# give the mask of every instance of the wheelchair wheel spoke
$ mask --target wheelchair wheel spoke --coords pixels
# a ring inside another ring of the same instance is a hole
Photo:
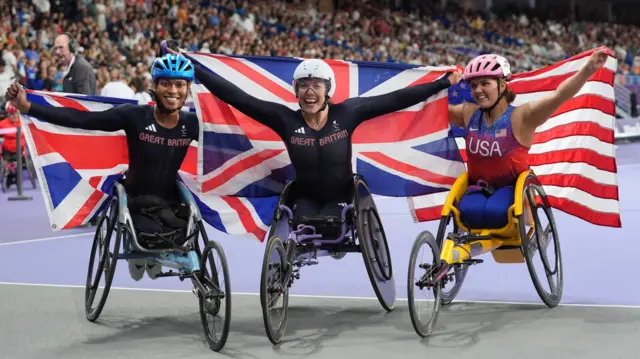
[[[231,312],[231,293],[229,276],[225,253],[217,242],[210,241],[206,241],[206,245],[202,253],[200,260],[201,273],[200,278],[201,283],[204,288],[204,292],[199,292],[200,315],[206,339],[210,348],[215,351],[220,351],[224,346],[228,336]]]
[[[439,310],[442,300],[442,280],[435,280],[440,273],[441,269],[440,264],[440,251],[435,239],[429,232],[423,232],[417,237],[412,249],[410,257],[408,275],[408,290],[409,310],[412,323],[416,333],[422,337],[427,337],[432,333],[438,316]]]

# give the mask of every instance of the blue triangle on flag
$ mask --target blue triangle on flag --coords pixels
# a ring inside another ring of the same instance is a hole
[[[445,159],[453,161],[458,161],[462,162],[463,160],[456,142],[454,137],[449,136],[445,138],[420,145],[411,148],[435,156]]]
[[[252,62],[281,80],[287,84],[291,84],[292,82],[294,72],[301,60],[290,58],[249,56],[251,57],[242,57]]]
[[[416,66],[409,66],[405,65],[401,67],[400,66],[382,65],[372,65],[369,63],[358,63],[358,94],[360,95],[383,83],[402,72],[413,67],[418,67]]]
[[[393,197],[402,197],[415,196],[441,192],[449,190],[449,188],[424,185],[391,173],[381,169],[367,162],[357,159],[357,173],[363,176],[371,192],[379,195]],[[389,184],[393,184],[391,187]]]
[[[52,201],[53,207],[56,208],[63,201],[82,179],[82,177],[66,162],[62,162],[44,166],[42,168],[47,184],[48,191]]]

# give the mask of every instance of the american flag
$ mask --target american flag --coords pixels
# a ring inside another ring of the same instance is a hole
[[[233,234],[250,233],[262,241],[272,218],[278,196],[284,185],[294,174],[285,145],[275,133],[214,96],[203,85],[196,83],[193,88],[195,106],[203,124],[200,140],[198,171],[199,198],[212,214],[214,226]],[[353,170],[364,176],[373,194],[398,197],[446,193],[464,169],[461,155],[450,130],[447,119],[448,91],[444,90],[421,103],[406,109],[370,120],[360,125],[353,135]],[[292,109],[299,108],[291,83],[295,68],[303,60],[299,58],[247,57],[216,55],[190,52],[185,55],[214,73],[227,79],[252,96],[263,100],[281,103]],[[436,80],[452,69],[406,65],[370,63],[334,60],[325,60],[332,68],[336,76],[336,90],[332,102],[339,103],[350,97],[380,95],[406,87]],[[221,218],[216,212],[225,208],[228,219]]]
[[[530,152],[531,168],[542,183],[552,206],[557,209],[596,225],[615,227],[621,227],[615,147],[615,110],[614,81],[617,65],[616,57],[606,50],[610,56],[604,67],[596,72],[575,96],[558,109],[547,122],[538,128]],[[596,49],[592,49],[540,70],[514,75],[508,86],[517,94],[514,106],[537,100],[555,90],[563,81],[579,71]],[[417,221],[428,221],[438,219],[447,193],[440,193],[439,198],[419,197],[410,200]],[[450,103],[471,102],[468,86],[462,81],[456,90],[451,88]],[[465,139],[457,138],[458,145],[466,162]]]

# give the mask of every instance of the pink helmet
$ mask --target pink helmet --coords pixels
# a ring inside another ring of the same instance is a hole
[[[463,80],[468,81],[475,78],[482,77],[506,78],[507,80],[511,78],[511,74],[509,62],[504,57],[493,54],[489,54],[485,55],[481,55],[473,59],[466,67],[463,74]]]

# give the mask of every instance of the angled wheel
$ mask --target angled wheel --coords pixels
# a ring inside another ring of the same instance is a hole
[[[98,318],[102,311],[106,302],[111,286],[118,258],[122,237],[126,233],[126,229],[118,223],[118,202],[116,196],[110,198],[107,206],[100,215],[94,237],[88,269],[85,291],[85,310],[86,316],[89,321],[93,322]],[[100,288],[101,279],[104,279],[103,289]],[[98,298],[97,305],[93,307],[96,298]]]
[[[459,292],[466,277],[469,268],[469,264],[455,264],[449,269],[449,273],[445,276],[442,291],[442,305],[447,306],[455,299]],[[440,222],[436,240],[439,248],[442,248],[445,239],[452,233],[459,233],[463,232],[457,225],[453,217],[453,213],[450,213],[447,217],[443,217]]]
[[[525,182],[523,197],[524,201],[523,208],[523,213],[519,218],[520,236],[522,240],[522,249],[533,284],[542,301],[550,308],[556,307],[560,303],[563,290],[563,273],[561,251],[557,228],[553,214],[542,186],[533,174],[529,174]]]
[[[261,276],[260,289],[260,298],[263,315],[263,319],[268,339],[275,345],[281,342],[285,332],[287,320],[289,292],[289,286],[286,280],[288,268],[284,245],[279,237],[271,237],[268,241],[264,256]]]
[[[396,296],[395,280],[393,276],[393,270],[391,258],[387,240],[378,213],[375,203],[368,188],[363,180],[357,179],[355,183],[355,192],[356,214],[355,219],[358,242],[369,278],[379,302],[386,311],[391,311],[395,308]]]
[[[199,305],[201,321],[203,326],[204,333],[210,349],[217,352],[223,349],[226,343],[229,333],[231,314],[231,290],[229,272],[225,254],[218,242],[208,240],[202,222],[198,222],[198,226],[206,244],[204,249],[200,258],[200,280],[205,290],[205,293],[199,293]]]
[[[37,176],[33,162],[33,161],[30,156],[26,156],[26,165],[29,176],[30,181],[34,190],[37,186]]]
[[[435,280],[441,269],[440,249],[433,235],[429,231],[424,231],[417,236],[412,249],[409,262],[407,287],[408,289],[408,303],[410,316],[414,329],[418,335],[424,338],[430,335],[434,328],[438,318],[440,306],[442,302],[442,279]]]

